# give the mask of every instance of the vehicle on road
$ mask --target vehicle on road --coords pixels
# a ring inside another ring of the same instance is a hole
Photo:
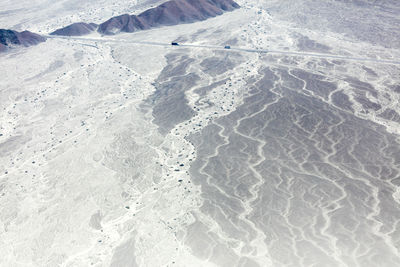
[[[224,46],[225,49],[231,49],[231,46],[229,45]]]
[[[179,43],[175,42],[171,42],[171,45],[175,46],[179,46]]]

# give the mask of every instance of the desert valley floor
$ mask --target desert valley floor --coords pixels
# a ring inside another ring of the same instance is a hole
[[[166,1],[148,0],[89,1],[64,0],[7,1],[0,1],[0,26],[6,28],[32,31],[48,37],[46,42],[30,47],[16,47],[0,55],[0,267],[46,266],[111,266],[115,267],[154,266],[236,266],[244,267],[285,266],[331,266],[390,267],[400,266],[400,5],[397,1],[350,1],[240,0],[238,9],[204,21],[107,36],[97,33],[75,38],[49,36],[50,32],[74,22],[84,21],[98,23],[110,17],[126,13],[135,14]]]

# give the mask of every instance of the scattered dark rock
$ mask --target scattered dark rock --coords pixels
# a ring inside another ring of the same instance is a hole
[[[389,120],[399,123],[400,123],[400,116],[395,110],[388,108],[384,110],[385,111],[378,115],[378,116],[383,118]]]

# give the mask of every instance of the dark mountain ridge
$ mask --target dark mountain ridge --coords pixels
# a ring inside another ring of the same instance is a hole
[[[119,16],[113,17],[99,25],[92,23],[77,22],[59,29],[51,33],[51,35],[72,36],[80,36],[89,34],[96,30],[101,34],[110,35],[116,34],[120,32],[132,32],[149,29],[155,27],[176,25],[186,23],[191,23],[205,20],[212,17],[215,17],[229,11],[239,8],[238,4],[232,0],[170,0],[154,8],[149,9],[137,15],[124,14]],[[14,46],[23,46],[28,47],[46,41],[46,37],[27,31],[20,32],[4,29],[0,29],[0,52],[5,51]]]
[[[23,46],[28,47],[46,41],[46,38],[37,34],[27,31],[20,32],[12,30],[4,29],[0,29],[0,52],[5,51],[9,48],[13,46]]]
[[[156,7],[147,10],[138,15],[133,15],[125,14],[113,17],[98,26],[98,32],[107,35],[112,35],[121,32],[132,32],[149,29],[155,27],[164,26],[168,26],[205,20],[222,14],[225,12],[230,11],[240,7],[237,3],[232,0],[170,0]],[[51,33],[53,35],[75,36],[88,34],[93,31],[94,31],[97,25],[80,22],[81,23],[75,23]]]
[[[100,25],[98,29],[98,32],[109,35],[115,34],[119,32],[133,32],[141,30],[145,30],[151,28],[146,23],[142,21],[136,16],[135,15],[123,14],[124,15],[117,16],[112,18],[101,24]]]
[[[240,6],[232,0],[172,0],[150,9],[136,16],[127,14],[113,18],[101,24],[98,31],[103,34],[114,34],[120,32],[131,32],[162,26],[168,26],[205,20],[222,14],[227,11],[232,11]]]
[[[89,23],[78,22],[80,23],[75,23],[63,28],[57,30],[49,34],[52,35],[72,36],[80,36],[88,34],[97,29],[98,25],[93,23],[87,24]]]

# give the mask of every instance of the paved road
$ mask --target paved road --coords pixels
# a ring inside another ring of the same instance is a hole
[[[173,46],[180,49],[180,47],[187,48],[189,47],[196,48],[213,49],[240,52],[247,52],[269,54],[277,54],[293,56],[312,57],[319,58],[334,59],[352,61],[368,62],[372,62],[384,64],[393,64],[400,65],[400,60],[398,59],[389,60],[383,59],[351,57],[331,54],[323,54],[302,52],[284,51],[279,50],[257,49],[246,48],[236,47],[232,47],[229,49],[225,49],[224,47],[212,45],[200,45],[188,44],[179,44],[179,46]],[[147,45],[160,46],[171,46],[171,43],[165,43],[145,41],[139,41],[119,40],[107,38],[95,38],[75,37],[59,36],[45,35],[46,38],[55,39],[77,40],[82,41],[102,42],[111,43],[126,43]]]

